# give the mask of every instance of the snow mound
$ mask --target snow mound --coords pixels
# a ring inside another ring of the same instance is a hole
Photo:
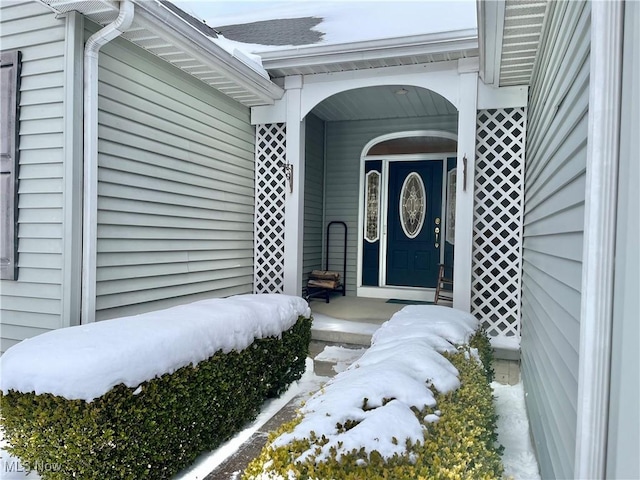
[[[408,305],[399,311],[375,333],[372,339],[372,345],[384,338],[394,338],[388,334],[387,329],[398,329],[403,331],[406,327],[417,330],[423,335],[435,335],[457,345],[466,344],[478,327],[480,322],[472,315],[449,307],[440,306]]]
[[[12,347],[0,358],[2,374],[0,388],[5,394],[10,390],[22,392],[49,393],[69,399],[80,399],[90,401],[101,396],[120,383],[132,388],[161,375],[174,372],[184,366],[201,362],[221,350],[226,353],[246,349],[255,339],[278,336],[295,324],[299,316],[309,317],[311,312],[303,298],[281,295],[241,295],[222,299],[209,299],[158,311],[51,331],[24,341]]]
[[[453,344],[465,344],[480,325],[471,314],[440,306],[407,306],[398,312],[374,334],[371,347],[350,367],[329,381],[322,390],[310,398],[300,412],[303,418],[292,432],[283,434],[272,443],[275,448],[287,445],[297,439],[311,438],[312,433],[318,438],[326,437],[329,441],[320,448],[320,453],[316,455],[317,445],[313,445],[296,460],[301,462],[314,454],[317,462],[327,460],[334,448],[338,459],[344,454],[363,448],[368,454],[376,450],[386,459],[405,452],[407,440],[416,443],[423,440],[423,427],[411,408],[437,407],[433,389],[443,393],[457,389],[460,385],[457,370],[441,353],[458,351]],[[433,422],[438,421],[438,415],[428,415],[426,421]]]

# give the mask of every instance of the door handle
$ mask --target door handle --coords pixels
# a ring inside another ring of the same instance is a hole
[[[439,246],[439,239],[440,229],[439,227],[435,227],[434,231],[435,233],[435,247],[438,248]]]

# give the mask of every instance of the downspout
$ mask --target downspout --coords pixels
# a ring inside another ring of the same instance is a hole
[[[118,37],[130,27],[134,16],[134,4],[129,0],[121,0],[120,5],[120,11],[117,19],[94,34],[88,39],[85,45],[84,56],[83,111],[84,119],[83,136],[84,146],[83,215],[82,290],[82,309],[81,324],[95,322],[96,300],[97,246],[98,155],[98,67],[99,51],[101,47]]]

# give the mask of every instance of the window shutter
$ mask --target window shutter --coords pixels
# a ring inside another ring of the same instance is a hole
[[[18,133],[17,129],[20,68],[20,51],[0,52],[0,154],[0,279],[13,280],[17,279],[17,185],[18,151],[17,147]]]

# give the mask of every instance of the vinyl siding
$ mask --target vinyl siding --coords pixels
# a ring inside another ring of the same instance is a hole
[[[324,232],[323,228],[324,176],[324,155],[325,123],[313,114],[306,117],[305,172],[304,228],[303,251],[303,287],[307,285],[308,275],[313,269],[323,269],[322,257]]]
[[[379,136],[394,132],[415,130],[436,129],[455,133],[457,129],[457,115],[430,117],[384,120],[371,120],[336,122],[327,122],[325,198],[325,225],[332,221],[345,221],[348,226],[347,257],[347,295],[356,296],[357,256],[358,229],[360,160],[363,149],[368,142]],[[330,240],[329,269],[342,271],[343,246],[341,229],[336,228]]]
[[[0,348],[2,352],[19,341],[66,325],[70,319],[63,319],[62,305],[63,233],[64,136],[63,131],[64,115],[65,19],[57,20],[50,10],[35,2],[0,2],[0,40],[2,50],[19,50],[23,53],[20,91],[18,199],[18,280],[0,282],[2,327]]]
[[[235,102],[126,42],[118,40],[107,45],[101,52],[99,74],[99,147],[97,309],[96,318],[100,320],[162,308],[207,297],[218,297],[251,292],[253,275],[254,153],[254,129],[250,124],[249,109]]]
[[[579,350],[586,158],[589,87],[590,5],[584,2],[551,2],[531,83],[528,117],[523,255],[522,332],[522,368],[531,427],[543,478],[572,478],[575,445]]]

